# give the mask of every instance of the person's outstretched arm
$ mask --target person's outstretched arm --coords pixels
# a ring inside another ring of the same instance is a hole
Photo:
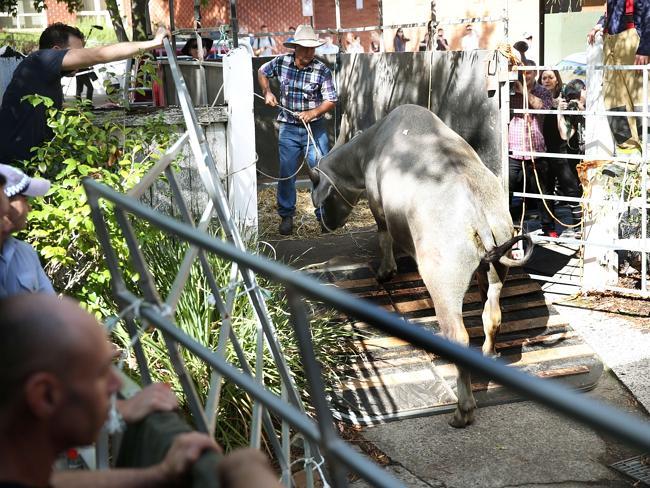
[[[164,37],[170,37],[171,34],[167,28],[160,27],[152,40],[133,42],[123,42],[110,45],[90,48],[69,49],[65,55],[61,67],[62,71],[72,71],[92,66],[96,64],[106,63],[130,58],[142,51],[153,49],[162,46]]]

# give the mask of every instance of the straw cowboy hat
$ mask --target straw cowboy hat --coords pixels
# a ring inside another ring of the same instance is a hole
[[[295,48],[296,46],[300,46],[308,48],[313,48],[321,46],[326,42],[320,39],[311,26],[306,24],[298,26],[294,34],[292,39],[286,41],[282,44],[288,48]]]

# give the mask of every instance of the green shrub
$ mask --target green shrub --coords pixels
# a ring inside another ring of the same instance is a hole
[[[36,249],[45,262],[45,269],[58,292],[77,298],[100,317],[113,314],[115,310],[111,297],[110,278],[90,215],[90,211],[81,182],[82,177],[92,177],[123,193],[135,186],[169,145],[172,137],[172,129],[158,120],[141,127],[125,127],[115,119],[97,125],[94,115],[86,109],[88,105],[77,105],[59,110],[53,109],[51,100],[40,97],[29,97],[34,105],[46,104],[48,115],[48,124],[54,133],[53,138],[39,147],[32,159],[23,163],[23,169],[30,175],[42,176],[52,181],[52,190],[43,198],[34,199],[26,238]],[[126,271],[127,280],[136,278],[127,265],[128,251],[114,221],[111,217],[108,222],[121,265]],[[142,225],[138,232],[145,234],[148,228]]]
[[[26,55],[33,51],[38,49],[38,45],[40,36],[40,32],[35,33],[29,32],[0,32],[0,45],[9,45],[14,49]]]
[[[211,304],[211,292],[206,278],[197,262],[193,267],[178,304],[175,319],[180,328],[212,350],[216,350],[219,338],[220,322],[215,306]],[[216,439],[227,449],[247,445],[253,401],[232,382],[225,381],[222,388],[221,399],[218,409]],[[310,405],[301,360],[290,323],[290,318],[282,286],[260,279],[259,283],[263,288],[269,313],[277,331],[276,338],[284,352],[286,361],[306,405]],[[327,377],[334,378],[334,366],[340,366],[341,353],[349,347],[352,336],[350,330],[334,320],[332,312],[320,311],[312,318],[311,327],[315,351]],[[167,296],[187,246],[165,235],[142,244],[142,250],[155,279],[156,286],[163,297]],[[233,310],[232,327],[239,340],[249,365],[254,371],[257,331],[252,308],[246,296],[242,294],[235,299]],[[154,380],[170,383],[179,394],[181,389],[168,356],[162,335],[156,331],[143,335],[141,342],[148,358]],[[184,360],[201,400],[205,401],[209,392],[210,373],[203,361],[182,349]],[[264,383],[275,394],[280,395],[280,376],[267,348],[264,359]],[[208,258],[219,287],[228,286],[231,263],[211,254]],[[234,365],[240,364],[230,343],[225,358]],[[130,339],[122,328],[118,334],[119,341],[124,347]],[[135,368],[135,359],[132,353],[126,363]]]

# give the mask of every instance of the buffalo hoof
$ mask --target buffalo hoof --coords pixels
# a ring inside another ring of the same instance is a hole
[[[395,267],[388,269],[384,269],[380,268],[377,274],[377,278],[379,282],[385,282],[390,280],[396,275],[397,271],[396,267]]]
[[[452,419],[449,421],[449,425],[455,428],[464,428],[469,425],[471,425],[474,421],[474,410],[466,411],[468,412],[463,412],[457,408]]]
[[[496,359],[496,358],[500,357],[500,353],[495,350],[491,350],[493,351],[483,351],[483,353],[484,357],[492,359]]]

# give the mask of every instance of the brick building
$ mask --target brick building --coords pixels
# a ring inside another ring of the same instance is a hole
[[[580,12],[566,13],[563,9],[558,16],[552,7],[563,3],[557,0],[436,0],[437,20],[456,18],[500,16],[507,5],[509,18],[509,42],[517,41],[524,31],[533,32],[540,40],[540,5],[550,6],[545,15],[545,29],[548,40],[562,38],[563,42],[549,42],[545,49],[549,51],[549,61],[556,62],[569,52],[581,50],[572,36],[577,32],[581,40],[594,21],[593,17],[602,13],[604,0],[584,0]],[[317,29],[332,29],[336,27],[335,0],[237,0],[237,12],[241,32],[259,32],[261,25],[266,24],[271,32],[285,32],[291,26],[312,22]],[[340,0],[341,28],[349,28],[396,24],[425,23],[431,18],[431,0]],[[31,0],[18,0],[18,17],[0,13],[0,29],[31,30],[39,31],[52,22],[59,21],[73,24],[82,18],[97,23],[103,19],[106,26],[110,24],[104,0],[83,0],[83,10],[73,14],[68,13],[65,4],[52,0],[46,0],[47,10],[39,13],[34,11]],[[208,4],[201,7],[204,27],[217,27],[230,21],[230,0],[208,0]],[[499,22],[478,24],[474,30],[479,32],[481,48],[493,49],[504,40],[504,24]],[[191,28],[193,19],[193,0],[175,0],[174,18],[177,28]],[[169,24],[169,0],[150,0],[150,16],[153,23]],[[445,25],[445,37],[450,41],[451,49],[460,49],[461,39],[464,34],[464,25]],[[410,39],[406,49],[415,52],[427,29],[422,27],[405,29],[406,36]],[[386,50],[392,51],[394,30],[387,29],[382,33]],[[130,0],[118,0],[125,15],[125,26],[129,32]],[[365,51],[369,50],[370,32],[364,32],[360,35]],[[303,2],[312,4],[312,16],[303,16]],[[286,38],[278,35],[275,39],[278,47]]]
[[[317,29],[336,28],[334,0],[313,0],[313,17],[303,15],[302,0],[267,0],[263,3],[256,0],[237,0],[237,13],[241,32],[259,32],[261,25],[266,24],[271,32],[283,32],[300,24],[313,22]],[[73,24],[82,19],[88,19],[96,23],[111,24],[104,0],[83,0],[83,9],[75,13],[69,13],[66,5],[55,0],[46,0],[47,9],[39,13],[33,9],[32,0],[18,0],[18,17],[12,17],[7,14],[0,14],[0,29],[41,30],[49,24],[56,22]],[[374,25],[379,24],[379,13],[378,0],[340,0],[341,25],[345,28]],[[230,22],[230,2],[226,0],[209,0],[208,4],[201,7],[203,27],[214,27]],[[176,28],[190,28],[193,23],[193,0],[176,0],[174,12]],[[167,0],[150,0],[150,16],[153,23],[169,24],[169,4]],[[127,15],[130,11],[130,0],[123,0],[121,10]],[[369,33],[363,33],[364,47],[369,41]],[[278,36],[276,41],[280,43],[284,40],[284,36]],[[128,21],[125,14],[125,28]]]
[[[300,24],[312,22],[312,17],[303,15],[302,0],[267,0],[261,3],[257,0],[237,0],[237,14],[241,32],[258,33],[261,26],[266,25],[270,32],[286,32],[291,27],[295,27]],[[362,8],[357,8],[357,0],[340,0],[342,27],[355,27],[377,25],[379,21],[379,13],[378,0],[364,0]],[[225,0],[210,0],[207,6],[201,7],[203,27],[211,27],[230,22],[229,2]],[[334,0],[313,0],[313,24],[318,29],[336,28]],[[192,26],[193,18],[193,2],[189,0],[176,0],[174,14],[176,28],[188,28]],[[150,9],[152,22],[168,23],[169,15],[169,3],[164,0],[151,0]],[[369,43],[369,34],[365,32],[362,36],[365,45]],[[276,36],[276,41],[279,45],[286,36]]]

